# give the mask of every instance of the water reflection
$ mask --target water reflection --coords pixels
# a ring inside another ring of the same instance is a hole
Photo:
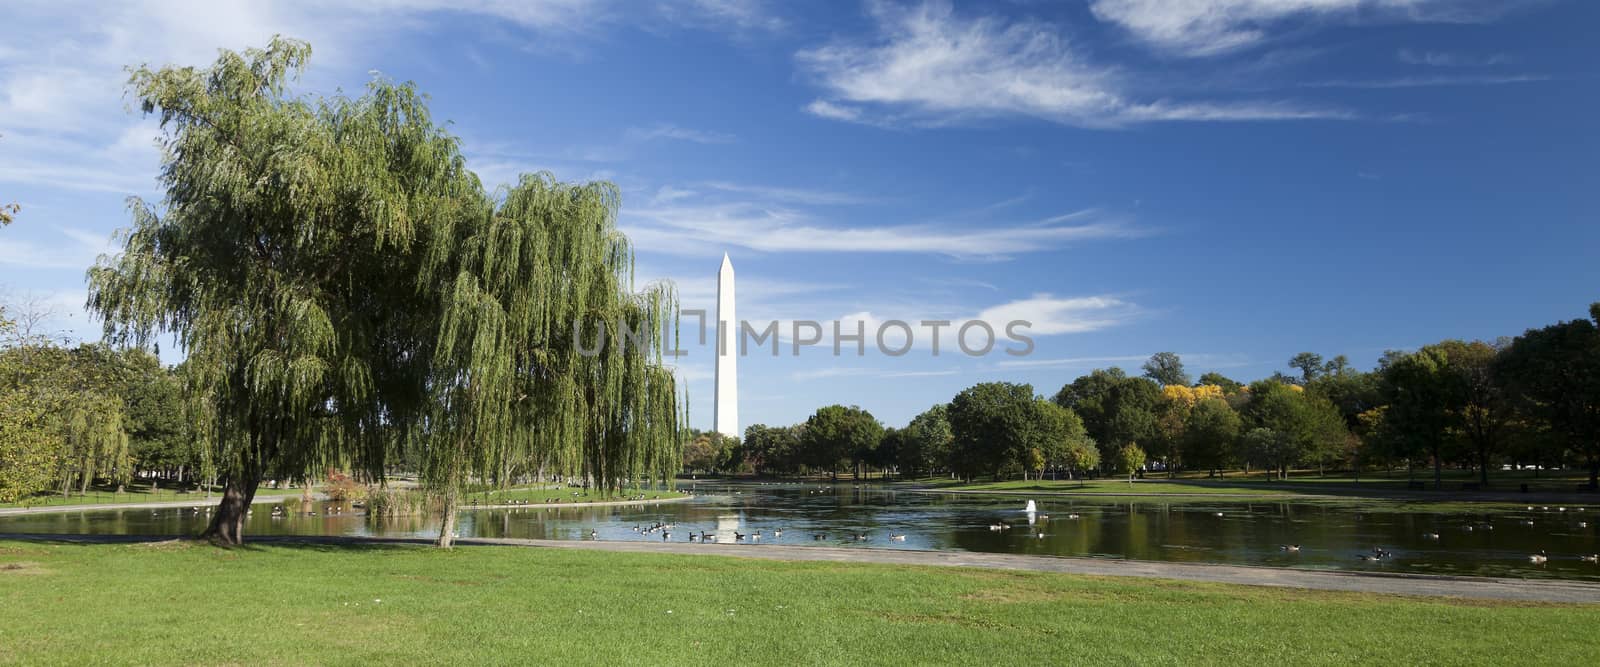
[[[1371,506],[1332,503],[1153,498],[1139,501],[1039,497],[1031,525],[1022,498],[919,493],[841,484],[700,484],[688,488],[700,494],[688,502],[585,507],[476,510],[464,512],[458,525],[461,536],[579,540],[663,541],[688,542],[690,533],[715,535],[718,543],[733,543],[741,533],[752,549],[771,544],[946,550],[1280,566],[1303,568],[1600,580],[1600,566],[1578,558],[1600,551],[1600,510],[1585,508],[1445,514],[1371,511]],[[208,520],[203,509],[95,511],[0,517],[0,531],[102,534],[195,534]],[[315,515],[275,516],[261,504],[248,521],[247,534],[437,536],[437,524],[429,517],[368,518],[349,508],[321,502]],[[1357,558],[1381,547],[1393,555],[1372,563]],[[1532,564],[1527,556],[1543,549],[1552,555],[1547,564]],[[905,541],[889,541],[890,534],[906,535]]]

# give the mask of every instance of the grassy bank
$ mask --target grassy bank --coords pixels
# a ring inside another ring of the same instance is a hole
[[[113,489],[91,489],[88,493],[80,494],[75,491],[67,496],[56,494],[37,496],[25,502],[9,503],[0,503],[0,508],[74,506],[84,505],[182,501],[200,504],[213,504],[218,501],[222,490],[215,488],[209,500],[205,491],[164,489],[152,489],[146,485],[131,485],[119,494]],[[257,490],[257,496],[300,495],[303,489],[274,489],[262,487]]]
[[[682,492],[646,489],[623,489],[608,493],[595,489],[578,489],[546,485],[469,492],[462,501],[468,504],[491,505],[523,502],[531,504],[609,502],[641,499],[654,500],[686,497]]]
[[[1578,629],[1600,626],[1600,607],[1467,602],[1150,580],[1088,578],[1066,575],[836,563],[764,562],[712,556],[647,555],[475,546],[444,552],[421,547],[323,547],[276,545],[227,550],[191,543],[89,546],[0,541],[0,663],[53,664],[299,664],[428,662],[583,664],[1096,663],[1307,663],[1395,662],[1414,664],[1518,663],[1593,664],[1600,660],[1600,644]]]

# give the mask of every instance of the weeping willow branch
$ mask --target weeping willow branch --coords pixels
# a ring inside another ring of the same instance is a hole
[[[660,345],[612,345],[596,357],[580,355],[569,332],[626,324],[637,331],[661,332],[676,318],[677,302],[670,284],[632,290],[632,248],[615,226],[618,191],[609,183],[561,184],[546,174],[528,175],[490,195],[467,167],[457,139],[432,122],[424,97],[411,85],[375,79],[362,97],[301,98],[286,91],[311,54],[308,44],[279,38],[265,49],[223,53],[211,68],[139,68],[130,74],[129,92],[164,128],[161,203],[130,199],[132,226],[121,234],[122,253],[101,259],[90,272],[90,308],[104,320],[108,339],[141,345],[159,333],[173,332],[189,357],[184,372],[195,395],[203,397],[208,461],[225,480],[223,504],[207,534],[226,543],[242,540],[242,515],[263,475],[303,478],[324,467],[350,468],[381,481],[389,457],[406,448],[418,455],[425,483],[446,500],[442,544],[449,545],[455,499],[468,478],[507,482],[512,469],[548,469],[611,490],[634,478],[666,479],[678,466],[678,415],[673,376],[662,366]]]

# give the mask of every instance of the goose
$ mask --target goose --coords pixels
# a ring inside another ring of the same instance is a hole
[[[906,541],[906,535],[902,534],[897,535],[892,533],[889,538],[892,541],[897,541],[902,542]]]
[[[662,539],[664,542],[668,540],[669,540],[671,533],[667,531],[663,531],[662,534]]]
[[[1588,523],[1586,522],[1581,521],[1576,525],[1580,528],[1586,528],[1588,527]]]
[[[1041,532],[1037,532],[1036,534],[1036,538],[1039,539],[1044,539],[1045,537],[1045,533]]]
[[[1534,525],[1534,521],[1530,520],[1525,520],[1521,522],[1522,524],[1528,526],[1532,526]]]
[[[1437,533],[1423,533],[1422,536],[1425,539],[1436,540],[1440,539],[1440,535]]]
[[[775,529],[773,532],[773,538],[781,538],[783,531],[782,529]]]
[[[752,542],[761,540],[762,535],[758,532],[750,535],[750,539]]]
[[[827,538],[826,534],[817,533],[813,535],[813,539],[816,541],[826,540]]]
[[[598,531],[594,529],[591,529],[589,536],[592,539],[598,539]]]
[[[743,541],[747,535],[739,533],[735,530],[734,534],[736,542],[739,541]]]
[[[1079,514],[1074,513],[1072,514],[1068,514],[1067,517],[1070,520],[1076,520],[1080,518]]]
[[[1533,554],[1528,557],[1529,561],[1534,564],[1544,564],[1548,561],[1548,557],[1545,551],[1541,550],[1538,554]]]
[[[715,536],[703,531],[700,534],[700,541],[704,543],[707,542],[715,542]]]
[[[868,536],[863,533],[859,533],[854,536],[855,541],[864,541],[868,540]]]
[[[1225,513],[1221,512],[1216,512],[1213,516],[1219,517],[1223,517]]]
[[[1373,552],[1376,558],[1387,558],[1392,556],[1392,553],[1383,549],[1380,547],[1374,547]]]
[[[1380,560],[1378,556],[1366,554],[1358,554],[1358,559],[1364,562],[1376,562]]]
[[[989,530],[994,531],[1001,531],[1007,528],[1004,524],[989,524]]]
[[[1580,556],[1580,560],[1585,562],[1596,563],[1600,563],[1600,554],[1593,554],[1595,555]]]
[[[1298,552],[1301,550],[1301,546],[1297,544],[1290,545],[1280,545],[1280,550],[1288,552]]]
[[[696,541],[698,537],[696,534],[691,532],[688,536],[688,540],[692,542]]]

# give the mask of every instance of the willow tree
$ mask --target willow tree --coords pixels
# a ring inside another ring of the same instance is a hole
[[[637,294],[632,289],[632,254],[628,240],[616,230],[617,191],[608,182],[568,186],[542,174],[523,176],[516,185],[501,191],[491,212],[479,219],[468,220],[452,235],[435,238],[452,246],[433,250],[422,280],[439,286],[440,324],[432,354],[432,412],[426,424],[425,480],[444,499],[440,546],[453,542],[455,504],[468,477],[506,481],[508,467],[517,461],[580,476],[609,492],[640,475],[663,479],[677,468],[679,456],[674,379],[661,364],[660,332],[667,330],[677,306],[670,285],[656,284]]]
[[[119,256],[102,260],[91,272],[90,305],[105,319],[109,336],[140,343],[163,331],[174,332],[185,350],[191,391],[208,399],[209,460],[224,481],[224,496],[206,535],[223,542],[240,542],[245,512],[262,477],[303,477],[323,466],[349,467],[381,480],[386,455],[398,446],[420,449],[425,481],[447,501],[441,544],[449,545],[460,488],[469,478],[502,480],[513,462],[548,458],[611,489],[635,473],[663,474],[677,465],[672,377],[660,366],[660,344],[609,346],[593,357],[578,348],[578,334],[625,322],[646,333],[663,329],[675,306],[667,286],[631,292],[631,248],[615,228],[616,190],[608,184],[564,185],[533,175],[491,197],[465,165],[457,140],[433,123],[424,99],[411,85],[375,80],[360,98],[307,99],[286,94],[286,84],[303,66],[311,50],[303,43],[277,38],[267,49],[223,53],[212,68],[134,69],[129,89],[146,113],[158,114],[165,133],[161,205],[132,200],[133,222]]]

